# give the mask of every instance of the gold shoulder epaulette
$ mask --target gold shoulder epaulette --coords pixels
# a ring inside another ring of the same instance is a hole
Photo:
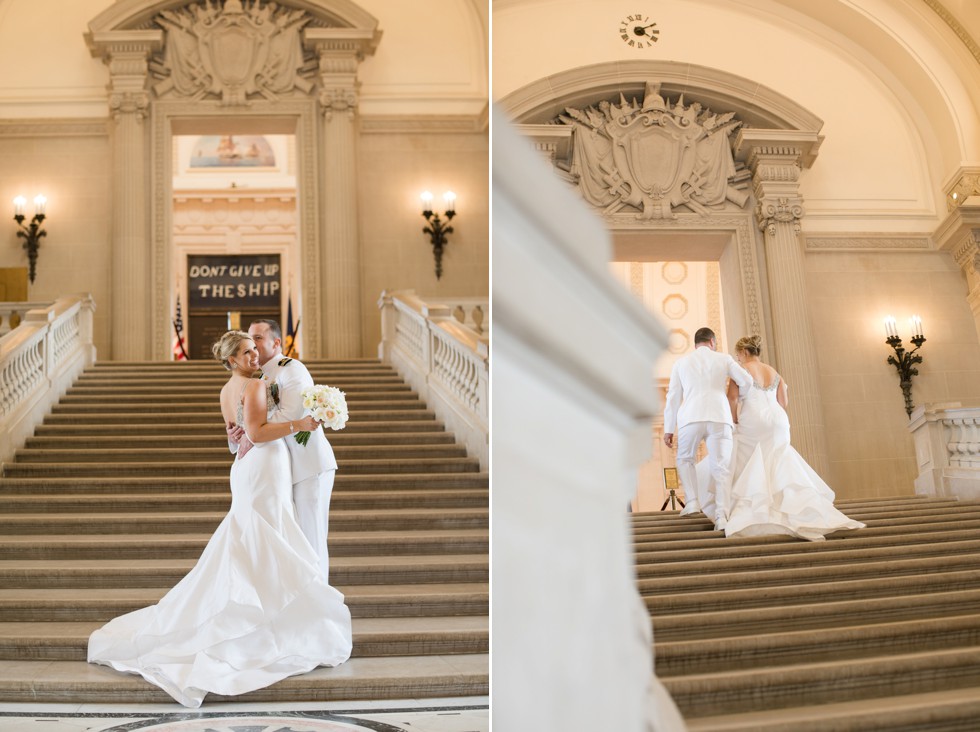
[[[292,361],[292,359],[287,357],[278,361],[278,366],[282,367],[286,365]]]

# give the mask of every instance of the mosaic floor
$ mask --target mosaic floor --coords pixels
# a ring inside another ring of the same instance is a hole
[[[488,697],[399,701],[334,703],[206,705],[197,710],[188,710],[178,705],[58,705],[0,704],[0,731],[5,732],[489,732]]]

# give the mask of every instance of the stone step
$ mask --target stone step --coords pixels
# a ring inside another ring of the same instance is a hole
[[[264,689],[235,697],[208,694],[207,704],[230,700],[238,703],[261,702],[315,702],[430,698],[485,695],[489,693],[489,673],[485,653],[447,656],[363,658],[353,659],[336,668],[318,668],[309,673],[288,678]],[[69,699],[75,703],[118,704],[174,703],[166,693],[137,676],[122,674],[111,669],[78,661],[0,661],[0,702],[63,703]]]
[[[0,535],[0,560],[107,559],[198,559],[213,531],[160,533],[160,527],[149,523],[144,533],[132,533],[116,526],[95,527],[92,533],[79,533],[75,535],[32,533]],[[473,555],[488,552],[489,538],[486,528],[420,529],[385,531],[342,531],[332,525],[328,541],[331,557],[429,556],[442,554]],[[109,533],[109,529],[119,528],[116,533]]]
[[[800,627],[809,621],[815,627],[835,622],[837,617],[858,612],[870,622],[904,618],[918,609],[926,615],[944,599],[955,609],[963,607],[962,597],[970,598],[980,590],[980,569],[958,572],[930,572],[904,576],[795,584],[773,587],[726,590],[707,589],[703,592],[659,593],[643,598],[654,620],[654,627],[661,628],[673,638],[715,637],[723,633],[738,635],[770,629],[773,623],[782,623],[781,627]],[[695,618],[704,618],[703,622],[691,622]]]
[[[707,717],[691,718],[687,720],[688,732],[915,732],[920,730],[969,731],[975,730],[980,716],[980,686],[967,686],[963,688],[920,694],[911,694],[828,704]]]
[[[65,622],[90,621],[103,623],[119,615],[157,603],[167,590],[163,588],[99,589],[0,589],[0,622]],[[489,586],[485,583],[459,583],[455,584],[401,585],[366,585],[337,588],[344,596],[353,618],[458,616],[487,615],[489,611]]]
[[[848,580],[870,580],[888,577],[917,577],[930,572],[947,572],[980,569],[980,552],[961,555],[951,554],[942,556],[908,559],[885,558],[879,561],[849,562],[807,567],[796,567],[781,569],[767,569],[764,564],[753,571],[735,571],[705,575],[683,573],[667,577],[651,576],[638,581],[641,594],[657,595],[671,592],[717,590],[748,588],[758,589],[818,582],[838,582]]]
[[[484,653],[488,651],[489,639],[488,618],[479,616],[456,616],[451,617],[379,618],[359,618],[353,624],[353,645],[352,658],[422,655],[465,654]],[[0,660],[57,661],[86,661],[89,636],[104,623],[87,622],[0,622]]]
[[[147,419],[147,414],[138,412],[122,413],[114,412],[100,413],[51,413],[45,419],[44,425],[131,425],[135,427]],[[358,427],[365,422],[410,422],[435,420],[435,413],[427,409],[414,407],[402,409],[383,409],[379,408],[359,409],[351,412],[351,417],[344,429]],[[207,425],[209,433],[224,431],[224,424],[218,409],[181,413],[172,413],[162,412],[153,414],[153,424],[158,425],[167,425],[170,431],[177,431],[187,434],[186,426]],[[36,434],[45,434],[40,431]]]
[[[228,372],[218,367],[217,369],[189,370],[183,373],[179,371],[163,371],[146,368],[87,371],[79,377],[78,383],[88,383],[96,381],[112,381],[116,383],[151,383],[155,381],[165,380],[169,383],[179,384],[190,381],[208,381],[219,384],[225,383],[228,379]],[[368,365],[357,367],[316,367],[308,370],[316,383],[329,383],[349,377],[362,378],[385,378],[398,377],[398,373],[389,367],[374,365]]]
[[[757,711],[761,708],[774,709],[843,702],[855,700],[980,686],[980,645],[960,648],[887,656],[768,667],[737,672],[727,671],[671,677],[661,675],[661,680],[685,716],[696,717]]]
[[[140,511],[147,513],[172,510],[176,499],[188,513],[203,511],[228,511],[232,502],[228,490],[197,493],[181,493],[179,498],[170,493],[109,494],[95,495],[88,493],[45,495],[8,494],[2,491],[5,483],[0,483],[0,516],[13,513],[38,513],[42,512],[62,513],[75,511],[109,513]],[[332,492],[331,510],[371,510],[421,508],[427,509],[446,508],[485,508],[489,500],[489,491],[474,489],[463,491],[452,488],[442,489],[391,491],[370,490],[366,491],[342,490]]]
[[[196,563],[196,559],[8,560],[0,562],[0,587],[7,589],[63,588],[128,588],[173,587]],[[485,553],[481,555],[449,554],[430,556],[400,555],[376,557],[331,557],[330,583],[337,586],[353,585],[406,584],[484,583],[488,581],[489,561]]]
[[[63,400],[51,408],[51,415],[76,415],[101,414],[111,409],[111,413],[123,416],[130,415],[141,420],[147,420],[152,417],[155,422],[158,416],[181,414],[217,415],[220,420],[221,411],[217,400],[212,400],[208,403],[189,403],[181,401],[174,401],[152,404],[152,415],[148,414],[146,401],[120,399],[113,399],[110,406],[100,402],[75,402]],[[364,396],[346,400],[351,415],[360,410],[399,412],[403,410],[425,410],[424,404],[415,394],[408,394],[379,400]]]
[[[180,399],[199,399],[201,403],[213,401],[221,390],[218,384],[185,384],[175,385],[170,383],[162,384],[158,382],[142,384],[134,382],[126,384],[125,397],[131,400],[135,398],[167,400]],[[412,393],[412,387],[395,376],[386,379],[368,380],[351,385],[349,389],[342,389],[347,396],[355,394],[373,395],[379,392],[395,394]],[[109,384],[102,385],[89,382],[84,384],[79,383],[69,388],[63,399],[70,399],[74,401],[116,398],[121,396],[119,387]]]
[[[223,511],[196,512],[172,511],[148,513],[142,511],[127,513],[68,513],[6,514],[0,522],[0,536],[68,533],[73,536],[85,534],[150,533],[164,534],[185,533],[212,533],[228,513]],[[330,530],[335,531],[405,531],[475,529],[486,529],[489,519],[489,509],[484,508],[447,508],[425,509],[415,508],[375,510],[330,510]]]
[[[221,448],[227,452],[227,439],[223,432],[202,435],[168,434],[163,440],[161,435],[132,435],[123,427],[116,431],[115,437],[121,437],[125,439],[107,439],[108,435],[98,435],[53,433],[27,438],[24,449],[69,449],[76,450],[112,448],[155,449],[163,446],[169,448]],[[445,432],[398,432],[378,433],[350,432],[346,430],[329,432],[329,440],[334,449],[344,446],[367,446],[450,445],[456,444],[453,434]]]
[[[881,504],[846,507],[847,516],[863,521],[869,521],[921,517],[930,517],[939,518],[956,516],[961,513],[975,513],[978,509],[976,502],[938,501],[925,504],[921,502],[917,504]],[[715,530],[713,524],[699,514],[692,516],[669,515],[667,511],[663,514],[634,514],[632,520],[633,536],[654,536],[662,534],[701,532],[709,536],[723,537],[723,533]],[[769,537],[752,537],[783,541],[790,537],[773,536]],[[843,511],[845,507],[836,505]]]
[[[809,664],[875,657],[885,664],[891,655],[947,650],[968,646],[980,646],[980,614],[953,615],[945,614],[940,616],[882,623],[846,624],[836,627],[777,632],[766,632],[755,635],[668,642],[655,641],[656,670],[659,676],[667,677],[737,672],[781,666]]]
[[[83,422],[46,423],[38,426],[35,432],[36,438],[47,438],[66,440],[78,437],[119,437],[126,438],[145,437],[164,438],[205,436],[222,438],[224,431],[223,422],[209,417],[195,423],[175,421],[171,423],[153,424],[143,424],[125,420],[118,420],[114,423],[88,418]],[[403,413],[396,416],[406,419],[389,420],[379,419],[349,421],[343,431],[331,431],[330,438],[332,445],[335,438],[354,434],[364,436],[403,434],[407,431],[417,434],[434,434],[446,435],[444,422],[434,419],[417,419],[418,413],[413,412],[409,415]]]
[[[73,477],[70,482],[52,481],[46,478],[30,477],[0,477],[0,494],[8,496],[20,495],[45,496],[83,493],[90,495],[144,494],[161,492],[180,494],[206,492],[227,495],[229,490],[229,478],[227,474],[207,476],[183,476],[145,477],[132,475],[113,477]],[[462,492],[489,489],[489,475],[484,472],[452,473],[409,473],[393,475],[348,474],[341,470],[335,477],[333,497],[346,491],[372,491],[384,494],[388,491],[438,490],[452,488]]]
[[[752,539],[730,539],[722,543],[715,540],[682,540],[640,543],[636,545],[637,549],[635,556],[638,564],[660,563],[687,560],[695,550],[699,560],[747,558],[767,556],[794,557],[802,555],[929,543],[970,540],[980,534],[980,514],[977,519],[970,521],[954,521],[880,528],[870,526],[853,535],[848,541],[803,542],[790,538],[789,542]]]
[[[132,447],[124,445],[120,439],[100,447],[83,449],[68,445],[60,449],[50,448],[29,448],[16,451],[14,460],[20,464],[59,463],[125,463],[144,462],[150,458],[154,462],[213,462],[227,460],[230,464],[233,459],[225,440],[224,445],[209,447],[174,446],[159,442],[154,446]],[[447,445],[339,445],[333,445],[335,455],[338,461],[357,460],[409,458],[416,459],[447,458],[458,458],[467,456],[465,447],[453,444]]]
[[[856,543],[849,547],[845,541],[837,541],[823,550],[811,550],[784,554],[711,559],[692,559],[690,554],[676,558],[651,556],[652,561],[638,563],[637,572],[641,582],[648,578],[666,579],[674,577],[703,578],[707,575],[731,576],[735,574],[746,574],[756,571],[761,573],[770,572],[775,565],[783,572],[792,568],[803,570],[829,565],[851,567],[873,563],[884,566],[890,562],[898,565],[914,559],[950,556],[980,556],[980,539],[937,541],[930,539],[904,546],[898,560],[893,546],[869,547]]]
[[[126,477],[134,474],[148,477],[228,475],[232,460],[230,453],[226,460],[188,463],[145,462],[136,467],[127,463],[22,463],[16,462],[3,464],[3,475],[10,478],[31,477],[54,479],[70,479],[76,477]],[[346,460],[341,468],[343,472],[358,474],[429,473],[462,473],[479,471],[479,461],[473,458],[458,457],[454,458],[410,458],[400,459]]]

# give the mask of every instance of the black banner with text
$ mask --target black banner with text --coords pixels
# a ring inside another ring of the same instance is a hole
[[[235,310],[252,307],[273,308],[278,312],[281,301],[281,279],[280,256],[276,255],[193,255],[188,257],[188,296],[190,309]]]

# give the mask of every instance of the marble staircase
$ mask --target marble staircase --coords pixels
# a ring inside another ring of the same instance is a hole
[[[860,730],[974,730],[980,728],[980,503],[908,497],[891,499],[839,501],[837,506],[849,516],[868,524],[864,530],[834,534],[825,542],[805,542],[783,537],[726,540],[704,517],[681,517],[675,512],[634,514],[633,523],[639,587],[653,620],[656,672],[681,709],[692,732],[754,731],[853,732]]]
[[[154,603],[190,569],[231,503],[227,477],[231,466],[217,396],[228,374],[217,363],[186,363],[100,363],[84,373],[11,462],[4,465],[0,484],[0,702],[163,702],[171,698],[145,681],[84,662],[89,632],[116,615]],[[240,698],[249,701],[313,701],[477,695],[488,694],[488,476],[390,367],[373,360],[307,362],[315,381],[344,389],[352,415],[345,431],[328,433],[340,465],[332,498],[330,527],[331,583],[344,592],[355,622],[353,659],[337,669],[318,669]]]

